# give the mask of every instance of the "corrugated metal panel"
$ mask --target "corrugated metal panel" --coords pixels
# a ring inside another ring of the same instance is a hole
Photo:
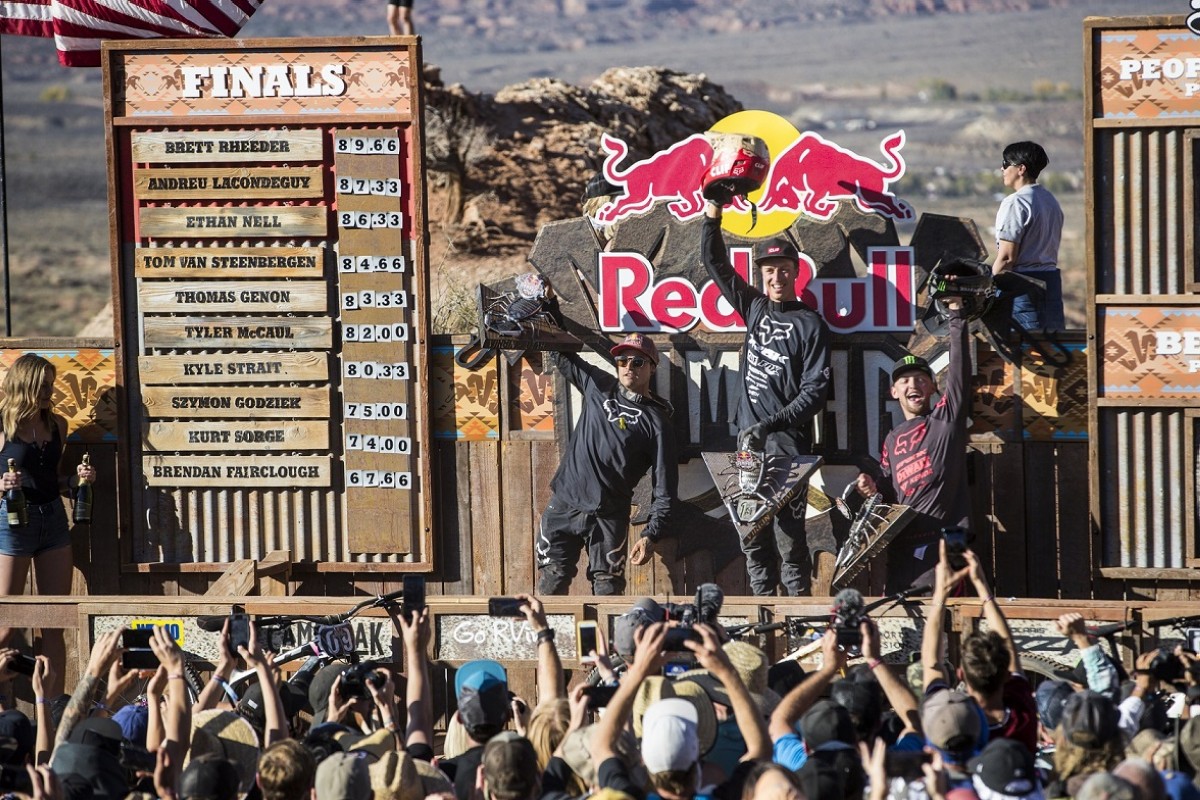
[[[1187,511],[1185,480],[1186,449],[1192,440],[1183,410],[1150,410],[1136,411],[1100,410],[1100,423],[1103,434],[1100,470],[1101,481],[1106,487],[1103,496],[1104,563],[1110,567],[1184,567],[1184,527]]]
[[[1184,184],[1184,138],[1182,129],[1174,128],[1100,130],[1096,132],[1097,157],[1094,166],[1098,178],[1095,208],[1097,240],[1096,260],[1098,293],[1151,294],[1183,292],[1189,271],[1185,263],[1184,220],[1181,189]],[[1108,164],[1111,172],[1103,172]]]
[[[351,554],[340,523],[340,500],[331,490],[193,490],[155,491],[146,489],[143,496],[147,519],[145,539],[135,543],[134,556],[137,562],[187,563],[196,562],[230,562],[242,559],[260,559],[275,549],[291,549],[294,562],[396,562],[407,560],[395,554]]]

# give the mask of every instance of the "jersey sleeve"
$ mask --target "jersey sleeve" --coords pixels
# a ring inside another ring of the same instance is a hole
[[[674,432],[667,420],[656,435],[656,447],[654,463],[652,467],[653,497],[648,523],[642,534],[646,538],[656,542],[668,532],[671,513],[677,493],[678,477],[678,460]]]
[[[733,268],[728,260],[726,247],[720,228],[720,220],[706,217],[702,229],[702,239],[701,246],[703,263],[710,277],[717,285],[722,294],[744,320],[748,319],[751,302],[761,294],[748,284]]]

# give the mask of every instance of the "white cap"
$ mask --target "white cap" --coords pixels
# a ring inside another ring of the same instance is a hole
[[[646,768],[652,773],[685,770],[699,761],[698,714],[693,704],[681,698],[666,698],[658,701],[649,706],[643,718],[643,735],[641,749]]]

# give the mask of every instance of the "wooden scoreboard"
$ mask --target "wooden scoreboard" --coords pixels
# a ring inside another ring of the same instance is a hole
[[[299,569],[381,572],[431,569],[430,426],[427,397],[428,314],[419,45],[413,37],[105,43],[104,55],[121,431],[120,518],[123,563],[132,570],[173,563],[187,570],[223,570],[229,562],[286,550]]]

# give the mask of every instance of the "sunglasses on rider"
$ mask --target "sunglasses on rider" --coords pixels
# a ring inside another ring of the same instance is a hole
[[[644,366],[648,363],[648,359],[641,357],[619,356],[615,359],[617,364],[623,366],[628,363],[635,368],[640,368]]]
[[[1018,165],[1014,162],[1011,162],[1006,160],[1002,160],[1001,170],[1005,169],[1009,167],[1014,167]]]

